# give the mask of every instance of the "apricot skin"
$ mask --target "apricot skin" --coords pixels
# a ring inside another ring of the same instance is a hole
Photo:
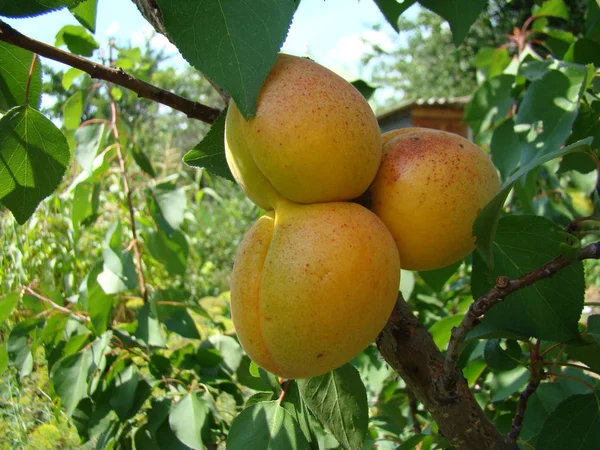
[[[400,264],[393,238],[380,220],[367,209],[352,203],[340,202],[308,205],[280,204],[276,213],[270,213],[260,218],[246,235],[236,257],[231,286],[231,311],[238,338],[248,354],[256,363],[275,374],[285,378],[303,378],[323,374],[349,361],[374,340],[385,324],[394,306],[399,286]]]
[[[414,129],[407,133],[400,133],[388,139],[383,148],[383,160],[375,180],[370,189],[371,197],[371,208],[384,222],[396,241],[403,269],[412,270],[431,270],[443,267],[460,260],[473,251],[475,240],[472,234],[473,223],[478,213],[499,191],[500,185],[498,174],[489,157],[476,145],[457,135],[436,130]]]
[[[273,197],[273,190],[286,199],[300,203],[329,202],[351,200],[365,192],[376,174],[381,158],[381,136],[376,119],[368,103],[352,85],[331,71],[307,59],[280,53],[259,94],[256,116],[246,121],[233,101],[230,105],[227,116],[225,137],[226,155],[234,176],[251,200],[268,210],[276,206],[268,199]]]

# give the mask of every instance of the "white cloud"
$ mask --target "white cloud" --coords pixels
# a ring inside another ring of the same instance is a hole
[[[393,44],[388,34],[384,32],[373,30],[363,30],[365,31],[353,33],[338,40],[335,46],[328,52],[324,61],[320,62],[338,73],[348,79],[352,79],[361,77],[362,67],[360,63],[361,56],[369,51],[371,47],[368,43],[365,43],[363,39],[379,46],[385,50],[392,50]]]
[[[117,34],[121,26],[119,22],[115,21],[114,21],[109,24],[109,25],[106,30],[105,35],[108,36],[113,36]]]

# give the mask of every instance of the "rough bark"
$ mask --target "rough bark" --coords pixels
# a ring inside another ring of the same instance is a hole
[[[462,374],[457,374],[458,381],[452,390],[448,391],[444,388],[443,375],[444,358],[428,332],[413,314],[404,300],[400,296],[394,310],[387,324],[377,339],[377,345],[383,357],[402,378],[416,397],[430,413],[438,425],[440,433],[457,448],[471,450],[493,449],[498,450],[513,450],[517,448],[507,437],[499,433],[475,400]]]

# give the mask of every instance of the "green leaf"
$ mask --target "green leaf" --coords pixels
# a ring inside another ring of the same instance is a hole
[[[351,83],[363,96],[366,100],[370,100],[372,96],[377,88],[370,85],[365,81],[361,79],[357,79],[359,80],[352,81]]]
[[[96,335],[101,335],[107,330],[110,323],[111,315],[113,304],[113,297],[105,292],[98,279],[103,270],[101,264],[96,264],[92,269],[85,281],[85,298],[87,309],[89,315]]]
[[[84,27],[76,25],[66,25],[57,33],[56,37],[55,46],[58,47],[66,45],[70,52],[83,56],[88,57],[92,56],[95,50],[99,49],[99,45],[93,37]]]
[[[19,370],[20,377],[24,377],[30,374],[33,368],[33,359],[30,347],[30,342],[35,333],[43,324],[43,319],[27,319],[16,324],[11,331],[6,343],[6,348],[8,355],[10,364]]]
[[[241,0],[201,2],[190,2],[186,0],[157,0],[167,33],[187,61],[210,79],[227,90],[246,119],[254,115],[259,92],[266,77],[274,63],[278,52],[285,39],[297,4],[292,0],[255,0],[251,3]]]
[[[457,314],[455,315],[447,316],[433,324],[428,331],[432,336],[434,341],[440,350],[445,350],[448,344],[450,337],[452,328],[458,326],[465,314]]]
[[[522,140],[526,140],[529,150],[521,157],[522,164],[527,162],[535,156],[559,149],[570,135],[574,121],[577,116],[579,103],[587,76],[587,71],[584,66],[570,65],[562,63],[557,63],[554,69],[545,74],[541,79],[532,82],[520,104],[516,118],[516,123],[523,131],[520,136]]]
[[[441,292],[446,283],[456,272],[462,263],[462,261],[458,261],[458,262],[442,268],[436,270],[426,271],[420,271],[419,275],[427,285],[437,292]]]
[[[159,229],[158,231],[153,231],[149,232],[148,240],[147,244],[149,253],[166,268],[169,273],[173,275],[184,275],[187,268],[187,262],[189,251],[189,246],[185,236],[181,231],[174,230],[169,237],[165,231]]]
[[[184,215],[187,202],[185,191],[177,187],[171,183],[163,183],[151,188],[150,209],[155,220],[161,229],[169,235],[175,230],[179,230],[184,219]]]
[[[68,416],[72,415],[80,401],[85,398],[94,393],[99,382],[102,373],[106,365],[106,353],[109,349],[108,345],[112,336],[111,332],[104,335],[96,339],[90,348],[84,351],[64,357],[57,362],[53,367],[50,375],[55,391],[59,396]]]
[[[86,73],[85,72],[79,69],[75,68],[71,68],[65,72],[64,73],[61,81],[62,87],[66,90],[67,90],[72,86],[74,81],[80,76],[84,75]]]
[[[522,391],[528,382],[529,376],[529,370],[521,365],[509,371],[502,371],[504,372],[490,374],[488,379],[492,395],[490,400],[493,402],[497,402],[505,399],[512,395]]]
[[[587,333],[600,345],[600,315],[592,315],[588,318],[587,329]]]
[[[513,75],[502,75],[489,79],[479,86],[466,108],[464,120],[471,126],[476,137],[492,128],[500,120],[504,118],[514,103],[514,99],[512,93],[512,88],[515,78]]]
[[[255,404],[263,402],[267,402],[273,399],[273,392],[269,391],[262,391],[254,394],[245,401],[244,407],[247,408]]]
[[[521,156],[521,143],[517,134],[514,129],[515,125],[514,118],[509,118],[500,124],[494,131],[490,144],[490,151],[492,156],[492,160],[495,166],[501,173],[502,179],[506,180],[514,170],[518,167]]]
[[[517,180],[539,166],[553,159],[573,152],[586,150],[591,142],[593,138],[588,138],[576,142],[568,146],[542,153],[537,155],[506,180],[500,192],[485,206],[476,219],[473,228],[473,234],[477,237],[476,246],[478,253],[488,266],[493,267],[493,253],[492,248],[497,226],[500,219],[502,208],[507,197]]]
[[[88,385],[87,379],[90,362],[89,352],[85,351],[62,358],[54,366],[51,374],[54,390],[61,399],[63,408],[65,409],[68,416],[72,415],[80,400],[87,397]]]
[[[168,330],[176,333],[183,337],[190,339],[200,339],[200,335],[197,327],[194,321],[190,315],[183,301],[187,296],[184,292],[173,289],[157,291],[152,296],[153,301],[157,302],[157,312],[159,321],[163,323]],[[158,304],[158,302],[168,302],[171,304]],[[179,303],[179,305],[175,305],[172,303]]]
[[[105,124],[99,124],[93,123],[77,128],[74,134],[75,144],[75,159],[88,174],[92,174],[94,160],[96,156],[103,148],[107,128]],[[79,118],[78,120],[77,126],[79,126]]]
[[[547,450],[580,449],[591,449],[596,447],[600,441],[600,411],[599,390],[595,392],[583,395],[574,395],[561,402],[552,412],[546,421],[539,435],[536,448]]]
[[[71,155],[66,139],[53,123],[37,111],[29,107],[22,106],[12,109],[0,119],[0,200],[6,207],[10,209],[19,224],[23,224],[33,213],[41,201],[55,191],[63,177],[70,161]]]
[[[548,16],[560,18],[567,20],[569,19],[569,12],[568,8],[564,2],[564,0],[547,0],[539,7],[534,7],[532,12],[535,17],[543,17]]]
[[[96,29],[96,25],[97,9],[98,0],[84,0],[79,5],[70,8],[73,15],[81,24],[87,28],[90,32],[95,33]]]
[[[184,155],[183,160],[188,166],[203,168],[214,174],[222,177],[231,181],[235,181],[227,163],[225,155],[224,140],[226,109],[218,117],[203,140],[198,144],[194,148]]]
[[[11,315],[12,311],[17,304],[19,300],[20,296],[19,292],[13,292],[6,295],[0,299],[0,325]]]
[[[301,450],[308,449],[309,445],[300,429],[299,425],[293,418],[291,414],[276,401],[256,403],[243,410],[232,422],[227,441],[227,450],[285,450],[296,449]]]
[[[169,416],[169,424],[171,429],[182,443],[195,450],[202,450],[205,448],[202,442],[202,431],[207,421],[207,417],[209,414],[209,408],[207,402],[196,393],[190,393],[184,397],[172,407]]]
[[[417,0],[406,0],[402,2],[399,2],[395,0],[374,0],[380,10],[390,25],[399,33],[398,21],[401,14],[414,4]]]
[[[0,0],[0,15],[10,17],[29,17],[65,7],[71,7],[76,5],[82,1],[82,0],[10,0]]]
[[[111,390],[111,395],[109,401],[110,405],[117,414],[120,420],[125,421],[130,417],[130,413],[135,401],[135,396],[140,380],[139,372],[136,365],[132,364],[117,374],[115,378],[115,383]]]
[[[326,374],[308,379],[298,380],[298,385],[303,400],[309,409],[317,418],[321,424],[327,428],[345,449],[361,449],[365,440],[368,429],[368,408],[366,390],[357,370],[349,364],[345,365]]]
[[[122,228],[119,221],[111,226],[106,235],[104,244],[103,255],[104,262],[103,267],[103,271],[97,277],[98,282],[106,294],[114,294],[133,289],[138,286],[138,281],[133,252],[129,250],[123,250]]]
[[[475,66],[485,74],[486,78],[492,78],[501,75],[511,62],[511,58],[507,48],[500,48],[484,47],[475,55],[474,62]]]
[[[64,125],[67,130],[74,130],[78,128],[81,122],[81,118],[83,113],[84,102],[85,98],[85,93],[82,91],[78,91],[66,100],[63,106],[63,119]]]
[[[142,171],[150,176],[150,177],[155,178],[156,174],[151,162],[147,155],[141,150],[137,144],[132,144],[129,149],[135,161],[139,167]]]
[[[0,376],[4,374],[4,373],[7,369],[9,364],[9,358],[7,350],[7,342],[4,342],[0,347]]]
[[[98,214],[99,204],[100,185],[85,181],[77,185],[74,190],[72,203],[71,220],[77,237],[79,234],[79,226],[83,223],[95,218]]]
[[[319,450],[319,447],[316,436],[312,429],[310,421],[310,415],[307,408],[302,399],[300,394],[298,385],[295,380],[288,380],[288,384],[286,393],[281,402],[281,406],[285,408],[299,425],[302,432],[311,449]]]
[[[576,263],[560,271],[551,278],[542,279],[531,286],[519,290],[509,295],[501,302],[488,311],[478,326],[469,334],[469,338],[478,338],[486,336],[512,336],[531,337],[558,342],[566,342],[579,336],[577,324],[582,310],[585,285],[582,263]],[[480,297],[490,289],[499,275],[514,279],[549,262],[560,254],[559,245],[565,241],[565,234],[562,229],[543,217],[523,215],[505,217],[500,220],[493,248],[495,263],[494,269],[490,270],[478,254],[474,255],[473,265],[472,288],[474,298]]]
[[[487,4],[487,0],[418,0],[423,6],[447,20],[453,35],[453,41],[456,46],[460,45],[466,36],[469,30]]]
[[[137,338],[143,341],[147,346],[162,347],[166,346],[164,335],[159,321],[154,312],[152,311],[150,303],[146,303],[138,312],[137,316],[138,322],[138,326],[135,334]]]
[[[598,4],[597,0],[588,0],[588,6],[585,17],[585,36],[588,38],[593,39],[597,41],[600,40],[600,4]]]
[[[504,371],[513,369],[519,365],[519,359],[521,356],[521,349],[518,343],[513,340],[506,340],[506,350],[501,347],[501,339],[491,339],[486,342],[484,350],[484,359],[487,365],[492,369]]]
[[[240,366],[244,353],[238,342],[233,337],[222,335],[213,335],[201,343],[199,350],[204,349],[217,349],[219,352],[223,359],[221,363],[228,372],[235,373]]]
[[[15,46],[8,44],[4,42],[0,42],[0,112],[4,112],[16,106],[25,106],[25,97],[30,68],[34,57],[33,53]],[[34,68],[31,79],[29,90],[29,105],[35,109],[38,109],[41,101],[42,83],[41,78],[41,65],[39,59]]]
[[[597,67],[600,66],[600,43],[597,42],[591,39],[582,38],[574,42],[567,51],[564,56],[564,61],[587,65],[588,64],[592,64]]]
[[[554,410],[559,403],[569,396],[558,383],[544,383],[537,387],[535,392],[528,400],[523,421],[520,439],[527,441],[537,436],[542,429],[548,417]]]

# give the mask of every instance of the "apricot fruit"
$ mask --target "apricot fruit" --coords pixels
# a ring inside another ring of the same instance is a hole
[[[382,163],[370,190],[371,198],[371,210],[379,216],[389,229],[397,244],[403,270],[431,270],[443,267],[460,260],[473,251],[475,239],[472,233],[473,222],[480,211],[495,195],[501,189],[498,174],[489,156],[473,143],[457,135],[441,131],[419,128],[391,136],[384,145]]]
[[[275,374],[285,378],[302,378],[320,375],[346,363],[373,341],[384,326],[394,306],[399,287],[400,263],[394,240],[380,219],[366,208],[353,203],[341,202],[304,205],[280,202],[276,210],[261,217],[246,235],[237,254],[231,282],[231,313],[238,337],[244,349],[256,363]]]
[[[225,144],[227,161],[235,178],[250,199],[267,211],[274,208],[272,198],[279,196],[298,203],[332,202],[350,200],[364,193],[373,180],[381,160],[381,137],[377,121],[367,101],[353,86],[335,73],[307,59],[280,53],[259,94],[255,117],[246,120],[232,100],[228,109],[225,128]]]

